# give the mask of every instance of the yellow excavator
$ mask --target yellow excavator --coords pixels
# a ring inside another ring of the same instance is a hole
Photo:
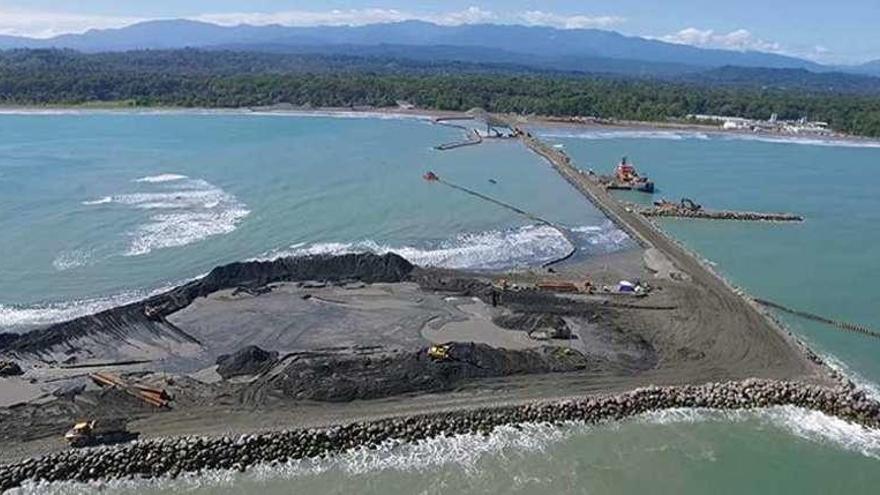
[[[428,350],[428,356],[432,359],[436,361],[445,361],[449,359],[449,355],[448,353],[449,349],[449,345],[432,345]]]

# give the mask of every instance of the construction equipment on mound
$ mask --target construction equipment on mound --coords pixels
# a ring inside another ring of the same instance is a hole
[[[130,395],[156,407],[163,408],[169,407],[171,397],[164,389],[160,389],[139,384],[132,384],[115,375],[108,373],[94,373],[89,376],[95,383],[104,388],[117,388],[129,394]]]
[[[136,439],[140,434],[136,432],[129,432],[123,420],[89,420],[76,423],[70,430],[65,433],[64,438],[72,448],[78,448],[90,446],[111,444],[127,442]]]
[[[676,211],[684,211],[697,212],[702,210],[702,206],[696,203],[692,200],[688,198],[682,198],[680,202],[676,203],[663,199],[654,202],[654,204],[657,208]]]
[[[449,350],[449,345],[434,345],[429,348],[427,353],[429,357],[435,361],[447,361],[450,357],[448,352]]]

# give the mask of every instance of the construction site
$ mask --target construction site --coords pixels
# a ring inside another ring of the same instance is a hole
[[[792,215],[710,211],[691,200],[659,201],[650,209],[618,201],[609,191],[626,188],[651,194],[656,186],[624,158],[611,178],[579,169],[565,152],[546,143],[510,117],[494,115],[486,130],[506,126],[496,137],[519,140],[630,236],[636,247],[602,256],[577,257],[577,248],[539,267],[505,272],[477,272],[420,267],[395,254],[317,255],[235,263],[215,268],[207,276],[143,300],[26,333],[0,335],[0,358],[21,368],[14,378],[20,401],[3,404],[0,413],[4,463],[65,449],[181,435],[222,435],[270,431],[283,427],[321,427],[432,412],[465,410],[622,392],[645,386],[682,386],[756,378],[824,387],[839,386],[841,378],[769,316],[773,302],[752,300],[715,273],[704,261],[661,231],[648,217],[667,216],[708,219],[788,221],[803,219]],[[427,170],[421,178],[455,194],[466,194],[571,236],[566,227]],[[465,145],[478,144],[487,134],[466,130]]]

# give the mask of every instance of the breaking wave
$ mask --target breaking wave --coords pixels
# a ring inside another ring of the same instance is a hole
[[[803,439],[840,448],[876,459],[880,459],[880,431],[865,428],[857,424],[816,411],[792,406],[778,406],[768,408],[749,410],[725,410],[691,409],[686,408],[665,410],[647,413],[639,417],[637,421],[650,424],[665,425],[712,422],[742,423],[749,421],[757,421],[760,425],[769,426]]]
[[[865,148],[880,148],[880,141],[872,140],[786,135],[754,134],[726,132],[706,132],[682,130],[651,130],[629,129],[603,130],[568,130],[551,129],[539,131],[542,136],[547,138],[597,140],[622,139],[652,139],[680,141],[685,140],[703,140],[716,139],[721,140],[756,141],[779,144],[793,144],[815,146]]]
[[[24,331],[97,313],[115,307],[132,303],[173,288],[178,284],[166,286],[152,291],[141,290],[129,291],[109,296],[62,302],[54,302],[31,305],[6,305],[0,304],[0,331]]]
[[[93,252],[90,250],[78,250],[64,251],[57,255],[52,264],[55,269],[59,271],[63,271],[89,264],[92,260],[93,256]]]
[[[595,426],[566,422],[559,426],[531,423],[497,428],[488,436],[468,434],[428,439],[409,444],[398,441],[387,441],[375,449],[358,448],[328,458],[297,460],[275,465],[258,465],[244,473],[231,470],[219,470],[154,481],[120,480],[79,484],[70,482],[29,484],[22,488],[22,493],[91,493],[98,489],[113,493],[138,492],[149,484],[150,488],[167,494],[188,491],[217,491],[243,493],[258,487],[265,489],[277,483],[288,483],[300,479],[317,483],[354,483],[363,476],[375,476],[381,472],[393,476],[397,473],[420,473],[434,478],[443,467],[456,467],[469,477],[492,476],[493,465],[487,466],[483,461],[489,458],[522,464],[527,471],[531,455],[556,456],[565,454],[552,450],[564,443],[579,440],[590,442],[590,435],[609,430],[622,430],[633,424],[646,425],[653,428],[674,428],[699,423],[742,424],[751,429],[767,427],[817,444],[845,450],[873,458],[880,458],[880,433],[816,412],[789,406],[782,406],[764,409],[732,411],[697,409],[676,409],[647,413],[628,421],[603,423]]]
[[[184,175],[166,173],[139,178],[134,181],[143,184],[143,191],[110,196],[82,203],[86,205],[116,204],[152,212],[147,222],[128,234],[130,240],[124,255],[135,256],[147,254],[157,249],[184,246],[212,236],[227,234],[235,230],[240,222],[251,212],[233,195],[202,179],[192,179]]]
[[[137,179],[133,182],[158,183],[176,181],[178,180],[187,179],[188,177],[184,175],[168,173],[152,176],[148,176]]]
[[[621,129],[619,130],[546,130],[540,132],[541,136],[549,138],[562,138],[596,140],[621,139],[655,139],[674,140],[678,141],[688,139],[697,139],[706,140],[711,138],[708,134],[699,132],[660,130],[651,130]]]
[[[565,256],[571,249],[571,244],[557,229],[544,225],[528,225],[517,228],[462,234],[451,239],[421,246],[394,246],[370,240],[346,243],[334,242],[310,244],[296,244],[285,249],[268,253],[258,259],[273,259],[278,257],[323,254],[342,254],[360,252],[372,252],[378,254],[397,253],[416,265],[456,269],[495,270],[535,266]],[[611,252],[625,247],[630,241],[627,235],[608,221],[600,226],[579,227],[571,229],[581,248],[591,253]]]

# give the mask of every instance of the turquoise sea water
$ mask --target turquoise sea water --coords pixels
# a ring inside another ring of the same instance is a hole
[[[569,251],[567,240],[552,228],[531,225],[518,215],[421,178],[428,169],[451,181],[466,184],[573,228],[586,253],[614,249],[628,242],[596,210],[515,143],[499,143],[444,153],[433,150],[433,145],[462,138],[460,131],[417,120],[273,116],[237,114],[114,114],[0,115],[0,323],[0,329],[18,330],[103,309],[205,273],[219,263],[296,253],[394,249],[417,263],[451,267],[498,268],[532,265]]]
[[[587,251],[615,249],[626,244],[601,216],[539,160],[514,143],[496,143],[438,154],[430,146],[458,138],[457,131],[411,120],[342,119],[239,115],[92,115],[0,116],[0,325],[15,329],[100,306],[200,274],[219,262],[289,253],[395,249],[420,262],[450,266],[495,268],[533,263],[566,251],[565,240],[553,231],[531,226],[513,214],[420,179],[427,169],[576,228]],[[256,470],[243,474],[222,472],[173,481],[100,484],[109,493],[482,493],[875,493],[880,479],[880,435],[816,413],[789,407],[753,412],[669,411],[596,427],[527,425],[523,430],[502,429],[486,438],[465,436]],[[832,317],[880,327],[877,293],[880,202],[872,178],[880,166],[880,149],[723,138],[690,133],[598,132],[586,130],[544,129],[547,139],[563,145],[579,165],[609,172],[624,153],[658,183],[658,197],[691,197],[708,207],[797,212],[808,218],[800,225],[667,221],[663,227],[715,264],[718,270],[753,294]],[[880,383],[880,342],[792,319],[786,322],[818,351],[869,384]],[[29,486],[26,492],[92,492],[98,485]]]

